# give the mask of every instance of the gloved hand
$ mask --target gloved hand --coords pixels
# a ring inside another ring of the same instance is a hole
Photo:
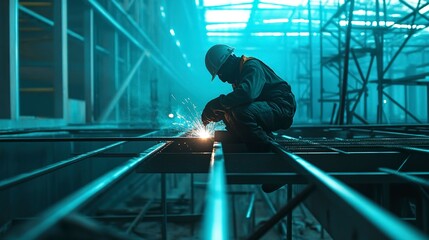
[[[202,121],[204,125],[205,126],[211,122],[217,122],[223,119],[223,117],[225,110],[223,106],[221,105],[220,100],[223,96],[224,95],[219,96],[219,97],[212,100],[207,103],[202,113],[201,118]]]

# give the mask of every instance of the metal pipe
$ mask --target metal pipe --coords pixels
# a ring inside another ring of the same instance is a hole
[[[425,179],[413,176],[409,174],[397,171],[387,168],[379,168],[379,170],[396,176],[409,181],[418,185],[423,186],[427,188],[429,188],[429,181]]]
[[[398,219],[390,213],[375,204],[364,197],[359,193],[333,177],[328,175],[310,163],[298,156],[285,150],[277,142],[272,142],[273,150],[283,157],[297,172],[307,178],[309,182],[314,183],[318,190],[326,196],[329,200],[342,207],[342,213],[348,213],[354,216],[354,221],[360,224],[349,230],[354,232],[337,231],[338,236],[333,235],[333,237],[343,239],[352,236],[364,239],[424,239],[428,238],[418,231]],[[365,228],[365,231],[359,231],[359,229]],[[327,229],[332,231],[334,229]]]
[[[76,163],[88,158],[96,155],[99,153],[103,152],[120,145],[127,141],[121,141],[92,151],[70,158],[63,160],[41,168],[34,170],[30,172],[20,174],[11,178],[0,181],[0,191],[17,185],[28,181],[35,178],[65,167]],[[143,137],[147,136],[155,132],[151,132],[140,136]]]
[[[166,142],[157,144],[149,148],[140,154],[140,156],[129,160],[124,164],[112,170],[88,184],[44,212],[37,221],[32,223],[27,226],[26,231],[18,231],[10,238],[31,240],[34,239],[40,239],[46,231],[52,227],[65,217],[80,208],[90,200],[106,191],[109,187],[133,171],[139,164],[161,151],[172,142]]]
[[[210,164],[208,188],[207,189],[203,223],[203,234],[202,239],[208,239],[225,240],[229,239],[228,206],[226,192],[226,182],[224,160],[222,145],[220,142],[214,142],[213,147]]]
[[[303,191],[298,194],[293,198],[281,209],[273,216],[267,221],[251,235],[246,239],[252,240],[253,239],[259,239],[287,215],[306,198],[312,193],[314,189],[314,185],[308,185]]]

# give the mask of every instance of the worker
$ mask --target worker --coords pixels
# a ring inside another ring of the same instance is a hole
[[[251,151],[268,151],[270,148],[270,142],[273,138],[272,132],[281,129],[287,129],[291,126],[296,109],[296,105],[295,98],[288,83],[281,78],[268,66],[263,62],[256,58],[243,56],[239,57],[234,54],[234,48],[223,44],[218,44],[211,47],[207,52],[205,58],[205,65],[212,77],[212,81],[217,75],[222,82],[231,84],[233,89],[231,93],[217,97],[207,103],[202,113],[201,117],[202,121],[205,126],[211,122],[217,122],[222,120],[225,123],[227,131],[245,143]]]

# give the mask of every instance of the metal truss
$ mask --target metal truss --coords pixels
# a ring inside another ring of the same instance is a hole
[[[428,237],[428,188],[429,166],[426,160],[429,153],[429,125],[385,126],[339,126],[295,127],[285,132],[277,132],[269,152],[261,152],[250,149],[233,139],[226,132],[216,132],[214,139],[193,138],[171,130],[150,132],[139,129],[105,129],[101,128],[83,129],[76,128],[22,132],[3,132],[0,138],[0,144],[48,143],[87,142],[100,143],[104,146],[49,165],[21,174],[0,181],[0,196],[24,184],[30,184],[40,178],[71,167],[81,161],[86,162],[95,157],[107,159],[124,158],[119,165],[74,191],[47,209],[34,220],[11,217],[12,223],[23,222],[19,228],[3,226],[2,230],[13,229],[5,236],[13,238],[40,239],[76,234],[78,229],[90,237],[108,236],[113,239],[124,239],[136,237],[136,228],[142,221],[161,221],[161,238],[166,239],[169,233],[166,223],[171,221],[192,222],[202,221],[201,236],[206,239],[227,239],[233,235],[237,238],[236,222],[249,223],[248,239],[259,239],[280,222],[288,239],[292,238],[292,211],[301,204],[305,205],[334,239],[360,238],[365,239],[424,239]],[[149,210],[155,203],[153,198],[141,203],[140,210],[135,216],[122,213],[111,214],[98,215],[84,214],[84,209],[92,205],[99,205],[103,195],[110,193],[108,199],[122,196],[123,186],[135,185],[129,181],[122,181],[130,174],[145,176],[159,175],[161,192],[159,213],[153,214]],[[249,197],[246,213],[242,219],[235,214],[236,202],[227,200],[240,192],[227,190],[236,185],[244,186],[251,184],[269,184],[280,187],[287,184],[288,196],[283,207],[276,210],[272,206],[273,216],[262,225],[255,226],[255,199],[259,197],[266,198],[266,194],[253,190],[241,192]],[[167,175],[184,174],[191,176],[190,200],[191,210],[186,214],[174,215],[167,207]],[[193,176],[199,173],[208,174],[207,190],[204,201],[205,205],[204,212],[195,209],[194,189],[195,183]],[[104,226],[106,222],[127,224],[121,231]],[[414,206],[412,216],[402,213],[397,209],[409,208],[408,203]],[[130,136],[96,136],[107,132],[132,134]],[[130,143],[141,147],[144,142],[146,147],[137,152],[135,147],[129,148]],[[400,219],[407,219],[413,226]],[[65,132],[74,136],[64,136]],[[286,216],[287,224],[282,223]],[[115,142],[104,145],[103,142]]]
[[[341,5],[336,12],[327,18],[321,17],[320,41],[321,55],[321,89],[320,96],[321,120],[322,122],[324,109],[327,104],[333,105],[331,123],[342,124],[351,124],[354,118],[365,125],[370,122],[367,117],[368,112],[368,83],[375,83],[377,87],[377,112],[376,123],[380,124],[388,122],[383,109],[385,98],[403,111],[407,119],[409,117],[419,124],[423,122],[403,104],[398,101],[387,91],[386,87],[397,86],[420,86],[428,88],[429,84],[425,79],[429,74],[424,71],[425,62],[418,67],[422,69],[421,73],[412,73],[405,77],[398,77],[392,67],[400,54],[409,55],[423,50],[427,46],[414,43],[410,45],[410,39],[417,38],[418,33],[429,26],[427,12],[422,14],[421,10],[429,5],[427,2],[419,1],[417,6],[412,6],[405,1],[400,1],[399,6],[391,6],[385,1],[377,1],[370,3],[352,0],[348,0]],[[328,70],[331,76],[338,77],[339,91],[328,90],[328,84],[332,84],[332,81],[326,82],[323,71]],[[387,15],[400,11],[400,7],[407,8],[410,12],[398,19]],[[352,13],[365,10],[366,15],[360,16]],[[330,47],[337,48],[337,53],[325,51]],[[357,111],[357,107],[360,103],[364,105],[362,111]],[[374,12],[374,16],[367,15],[369,10]],[[390,56],[388,51],[394,52]],[[323,12],[322,5],[319,10]],[[429,117],[429,107],[427,111]],[[360,26],[357,22],[361,22]]]

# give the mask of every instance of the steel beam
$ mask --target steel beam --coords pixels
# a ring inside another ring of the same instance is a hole
[[[203,232],[202,239],[210,239],[225,240],[229,239],[229,220],[226,190],[226,184],[224,160],[222,145],[220,142],[214,142],[210,163],[209,176],[209,180],[207,188],[203,225]]]
[[[25,173],[6,179],[0,181],[0,190],[3,190],[31,180],[35,178],[52,172],[70,165],[74,164],[83,160],[94,156],[98,154],[106,151],[120,145],[126,143],[125,141],[121,141],[86,153],[84,153],[74,157],[59,161],[50,165]],[[144,137],[154,133],[155,132],[151,132],[140,136]]]
[[[68,36],[67,31],[68,27],[67,18],[67,0],[58,0],[53,2],[54,11],[54,21],[55,23],[53,28],[54,32],[54,118],[67,119],[68,117],[68,40]]]
[[[346,35],[345,52],[343,73],[342,77],[343,77],[341,84],[341,96],[339,106],[339,112],[337,116],[339,125],[343,125],[344,124],[344,120],[346,107],[346,98],[348,98],[348,91],[347,93],[348,85],[349,64],[350,52],[351,32],[352,26],[353,14],[355,1],[354,0],[350,0],[349,15],[347,19],[348,23]],[[347,105],[347,110],[349,106],[349,102]],[[347,114],[347,120],[349,117],[347,112]]]
[[[70,214],[83,206],[92,199],[100,195],[106,191],[115,183],[133,171],[140,164],[146,160],[164,149],[170,142],[165,143],[159,143],[149,148],[140,154],[140,156],[129,160],[127,162],[98,178],[72,194],[63,200],[53,206],[40,215],[40,217],[37,221],[30,223],[24,227],[27,231],[16,231],[9,237],[16,239],[26,239],[30,240],[35,239],[40,239],[49,229]]]
[[[379,170],[396,176],[404,179],[410,182],[424,187],[429,188],[429,181],[425,179],[410,175],[410,174],[402,172],[391,170],[393,169],[383,168],[379,168]]]
[[[85,8],[84,17],[84,42],[84,85],[85,107],[85,119],[86,123],[92,123],[94,120],[94,92],[95,70],[95,55],[94,51],[95,47],[95,37],[94,14],[92,8]]]
[[[0,28],[3,34],[0,40],[0,119],[4,119],[19,120],[19,46],[18,11],[18,0],[4,0],[0,2]]]
[[[321,200],[324,199],[323,204],[319,208],[330,208],[331,210],[327,215],[319,216],[319,220],[329,232],[333,238],[344,239],[426,239],[427,237],[410,226],[399,220],[391,214],[382,209],[372,202],[367,199],[357,192],[338,180],[328,175],[302,158],[283,149],[280,145],[273,143],[273,149],[285,159],[297,172],[305,177],[309,182],[314,184],[317,188],[317,199]],[[333,209],[342,209],[333,213]],[[344,222],[350,223],[345,226]],[[341,224],[342,228],[338,228]]]

